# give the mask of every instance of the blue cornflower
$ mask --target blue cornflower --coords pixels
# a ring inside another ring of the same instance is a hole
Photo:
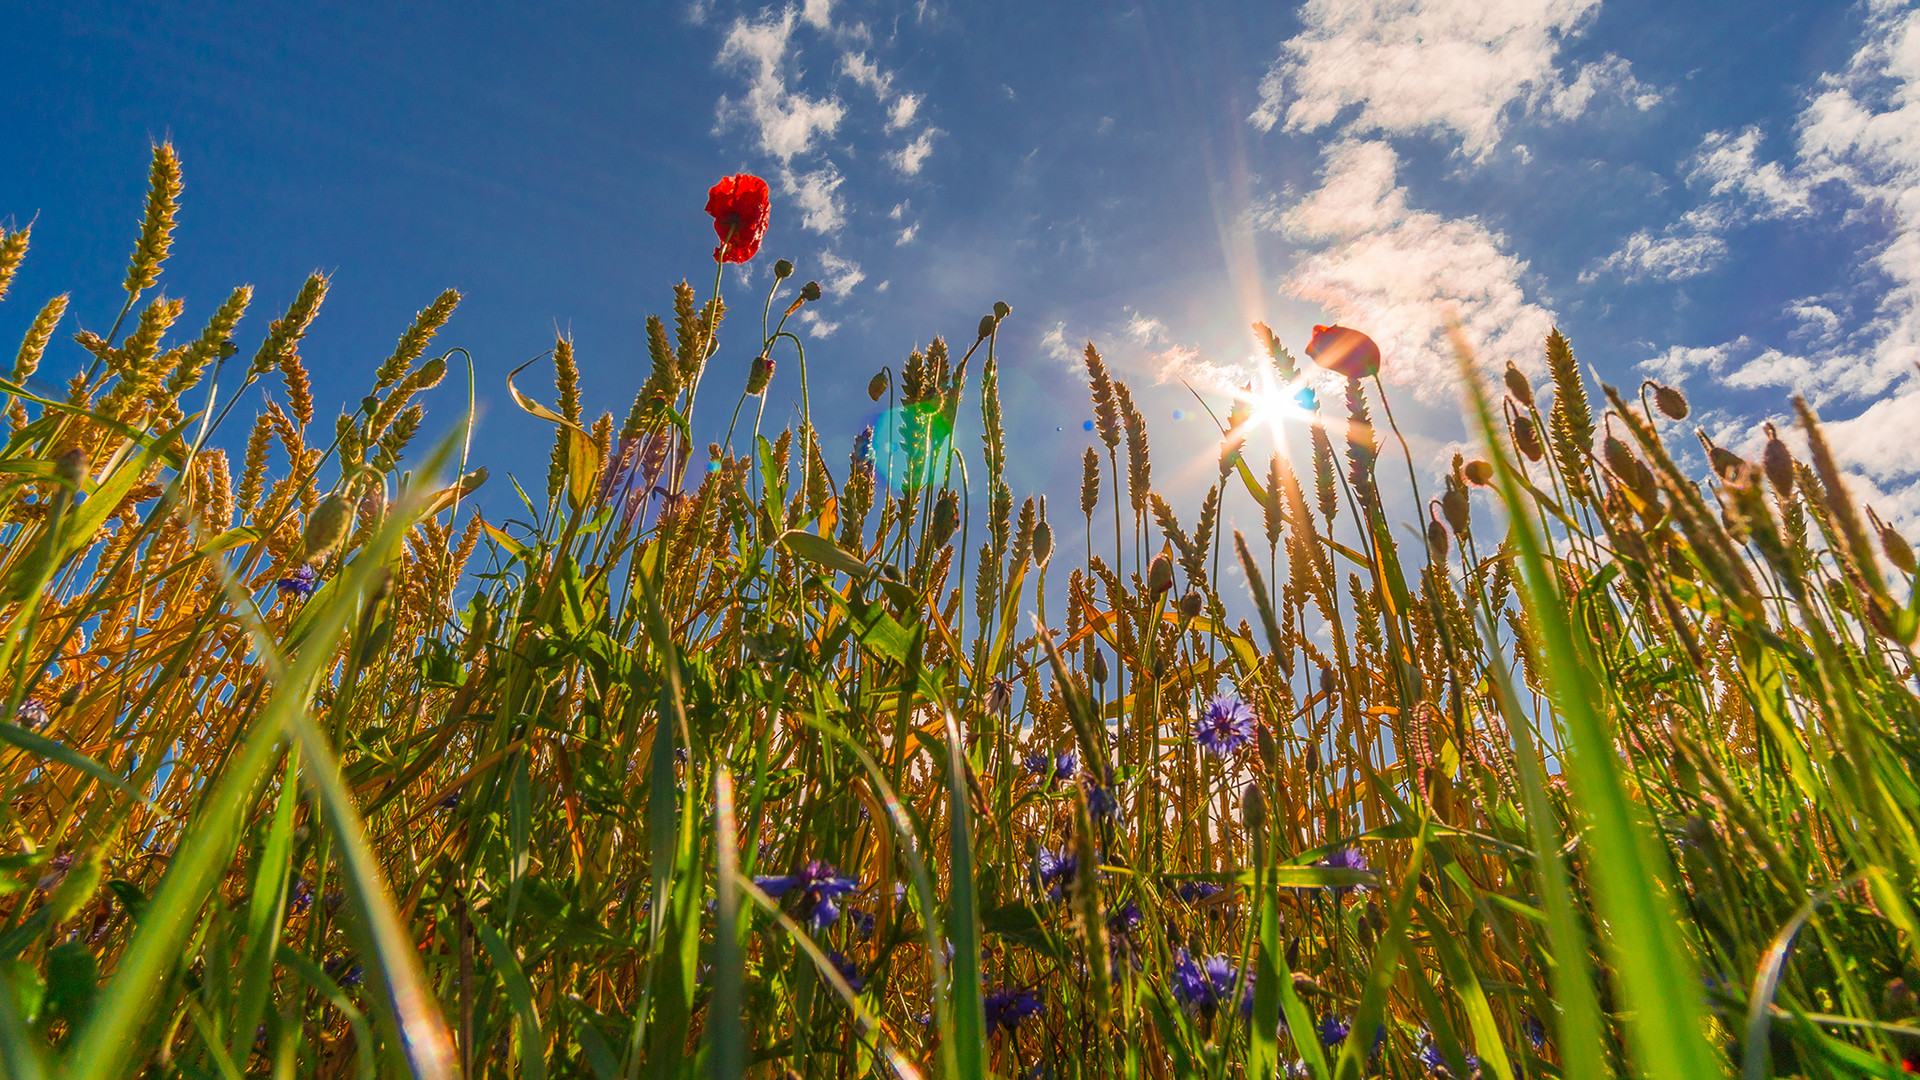
[[[987,1030],[989,1036],[1000,1030],[1014,1031],[1023,1019],[1042,1013],[1045,1006],[1038,988],[1024,989],[1004,989],[986,995],[984,1001]]]
[[[1089,780],[1086,784],[1086,795],[1089,813],[1095,822],[1114,819],[1118,806],[1111,794],[1102,786]]]
[[[310,908],[312,901],[312,890],[311,883],[303,876],[297,876],[294,881],[289,904],[293,914],[303,914]]]
[[[1108,923],[1109,933],[1117,935],[1127,934],[1139,929],[1143,922],[1143,915],[1137,903],[1130,902],[1109,914]]]
[[[1184,881],[1175,887],[1175,894],[1190,904],[1197,903],[1221,892],[1224,888],[1220,884],[1208,881]]]
[[[856,909],[848,911],[849,917],[854,927],[857,938],[863,941],[871,937],[874,931],[876,920],[875,915],[865,911]]]
[[[1041,848],[1038,859],[1041,883],[1046,889],[1050,899],[1059,900],[1063,894],[1063,888],[1071,886],[1077,871],[1077,855],[1068,848],[1064,847],[1056,850]]]
[[[833,867],[818,860],[811,860],[796,874],[756,878],[754,883],[776,899],[798,889],[800,909],[814,930],[820,930],[836,921],[841,913],[836,899],[858,890],[857,879],[837,875]]]
[[[827,957],[851,989],[857,994],[864,990],[868,982],[867,978],[861,975],[859,966],[837,950],[827,950]]]
[[[1184,949],[1176,950],[1172,976],[1172,989],[1175,996],[1188,1009],[1208,1018],[1212,1017],[1220,1005],[1231,997],[1235,983],[1240,979],[1240,971],[1224,953],[1201,958],[1197,963]],[[1250,1016],[1252,1005],[1252,980],[1247,980],[1239,1004],[1243,1016]]]
[[[1347,1019],[1329,1014],[1321,1018],[1317,1026],[1317,1031],[1323,1046],[1330,1048],[1342,1044],[1350,1032],[1351,1026]]]
[[[302,564],[289,575],[278,579],[275,584],[279,595],[283,597],[289,596],[308,597],[315,591],[318,581],[317,571],[311,566]]]
[[[1071,781],[1078,771],[1077,754],[1071,750],[1060,755],[1055,759],[1053,773],[1055,780],[1061,782]]]
[[[1369,868],[1362,851],[1357,848],[1341,848],[1332,852],[1317,863],[1321,866],[1366,872]],[[1334,886],[1333,890],[1337,897],[1343,895],[1351,889],[1364,889],[1364,886]]]
[[[1523,1027],[1531,1044],[1536,1051],[1542,1050],[1545,1044],[1546,1034],[1544,1027],[1540,1020],[1530,1013],[1525,1013]]]
[[[1218,757],[1225,758],[1231,756],[1255,738],[1255,717],[1250,707],[1236,697],[1221,694],[1213,699],[1206,712],[1194,725],[1194,739],[1206,750]]]
[[[1051,763],[1048,755],[1043,752],[1034,752],[1025,755],[1022,760],[1023,768],[1030,774],[1036,777],[1044,776],[1048,771]]]
[[[1417,1057],[1421,1064],[1431,1073],[1440,1072],[1446,1068],[1445,1057],[1433,1039],[1430,1032],[1422,1032],[1423,1041]],[[1463,1048],[1464,1062],[1469,1076],[1477,1074],[1480,1068],[1480,1061],[1472,1052]]]

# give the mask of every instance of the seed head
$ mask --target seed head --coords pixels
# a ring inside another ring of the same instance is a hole
[[[1178,612],[1183,620],[1192,620],[1199,615],[1203,607],[1203,598],[1198,591],[1190,589],[1178,601]]]
[[[1092,651],[1088,661],[1088,672],[1096,684],[1104,686],[1109,674],[1108,664],[1103,652],[1096,646]]]
[[[819,300],[822,294],[821,288],[817,281],[810,281],[801,287],[799,297],[803,302],[813,302]]]
[[[1654,393],[1654,403],[1662,413],[1674,420],[1683,420],[1689,415],[1690,409],[1686,398],[1678,389],[1662,384],[1655,384]]]
[[[1535,402],[1529,379],[1510,361],[1505,369],[1505,382],[1509,394],[1524,408],[1531,408]]]
[[[1526,415],[1514,415],[1510,420],[1511,436],[1516,447],[1529,461],[1540,462],[1544,455],[1544,448],[1539,438],[1536,426],[1532,418]]]
[[[310,516],[302,538],[302,561],[309,564],[316,563],[334,550],[345,537],[352,513],[348,500],[338,492],[324,498]]]
[[[1148,591],[1150,597],[1156,597],[1172,588],[1173,580],[1173,561],[1168,553],[1164,550],[1154,556],[1150,564],[1148,575]]]
[[[1493,468],[1490,462],[1482,459],[1474,459],[1466,463],[1462,470],[1462,474],[1468,482],[1477,486],[1490,486],[1493,474]]]
[[[868,384],[867,391],[871,401],[876,401],[887,390],[889,383],[889,376],[887,371],[883,369],[873,375]]]
[[[792,275],[795,268],[791,261],[783,258],[776,261],[774,265],[774,274],[776,281],[783,280]]]

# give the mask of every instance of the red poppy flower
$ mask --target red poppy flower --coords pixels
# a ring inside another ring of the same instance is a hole
[[[746,173],[723,178],[710,189],[705,211],[714,218],[715,230],[723,245],[715,249],[716,261],[744,263],[756,256],[770,218],[769,189],[764,179]]]
[[[1320,367],[1338,372],[1353,380],[1378,373],[1381,365],[1381,353],[1376,343],[1367,335],[1351,328],[1316,325],[1313,329],[1313,336],[1305,351]]]

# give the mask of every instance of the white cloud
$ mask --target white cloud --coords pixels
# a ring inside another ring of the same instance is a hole
[[[1726,219],[1711,207],[1702,207],[1690,212],[1657,234],[1647,228],[1635,232],[1622,247],[1579,275],[1581,283],[1590,283],[1604,274],[1617,275],[1628,282],[1650,277],[1667,281],[1676,281],[1703,274],[1719,265],[1727,255],[1728,247],[1722,235]]]
[[[819,258],[823,272],[821,284],[825,293],[844,298],[865,276],[858,263],[831,252],[823,252]]]
[[[919,228],[919,224],[917,222],[908,226],[901,230],[895,242],[897,246],[901,246],[911,242],[915,237]]]
[[[1757,216],[1768,217],[1805,213],[1809,210],[1810,186],[1806,179],[1789,175],[1777,162],[1756,163],[1761,134],[1757,128],[1749,127],[1736,135],[1725,132],[1709,133],[1696,157],[1688,180],[1708,182],[1710,196],[1739,195],[1749,200]]]
[[[1079,353],[1065,342],[1065,322],[1057,322],[1043,333],[1038,343],[1041,352],[1050,358],[1065,364],[1073,364],[1078,361]]]
[[[1280,217],[1284,234],[1313,250],[1298,262],[1282,291],[1324,307],[1343,323],[1365,329],[1383,348],[1385,375],[1396,382],[1411,383],[1423,398],[1451,392],[1455,362],[1448,336],[1449,323],[1457,318],[1482,363],[1495,365],[1511,360],[1529,369],[1538,365],[1544,338],[1553,325],[1553,312],[1528,299],[1521,283],[1529,264],[1508,251],[1505,237],[1474,218],[1451,218],[1409,206],[1406,188],[1398,184],[1398,156],[1384,142],[1349,140],[1332,145],[1325,151],[1321,185]]]
[[[1735,351],[1745,351],[1749,340],[1744,336],[1733,341],[1716,345],[1696,347],[1672,346],[1665,353],[1642,362],[1639,367],[1653,378],[1672,384],[1680,384],[1693,372],[1701,369],[1716,372],[1723,368]]]
[[[778,171],[783,193],[793,198],[802,215],[802,226],[817,233],[830,234],[840,229],[845,219],[844,207],[836,192],[845,179],[829,161],[817,169],[798,174],[783,166]]]
[[[788,87],[784,70],[794,23],[794,12],[790,7],[777,17],[769,13],[759,21],[737,18],[728,31],[717,58],[719,64],[747,71],[752,79],[744,99],[736,101],[722,96],[716,110],[723,126],[738,121],[749,123],[757,132],[762,151],[784,163],[810,150],[816,137],[833,135],[846,111],[836,98],[817,99]]]
[[[1564,119],[1579,115],[1600,94],[1615,94],[1645,110],[1659,98],[1633,77],[1625,60],[1609,55],[1598,63],[1583,65],[1570,83],[1555,65],[1560,43],[1581,31],[1601,0],[1487,0],[1471,4],[1448,0],[1309,0],[1300,13],[1305,29],[1281,45],[1281,52],[1260,84],[1260,102],[1250,120],[1264,131],[1284,120],[1287,130],[1314,131],[1338,124],[1349,133],[1450,131],[1461,139],[1463,152],[1481,158],[1497,145],[1510,113],[1540,113]]]
[[[892,75],[883,70],[863,52],[845,54],[842,59],[842,71],[858,84],[869,87],[883,102],[891,91]]]
[[[906,202],[896,203],[890,211],[888,215],[891,220],[898,221],[902,220],[907,206]]]
[[[815,28],[823,31],[831,28],[831,0],[805,0],[801,15],[802,20]]]
[[[840,326],[839,322],[826,320],[815,309],[803,309],[798,317],[808,331],[809,336],[815,339],[824,339],[830,337]]]
[[[939,133],[937,129],[929,128],[924,131],[908,145],[887,155],[888,160],[899,173],[908,176],[917,175],[921,170],[925,160],[931,153],[933,136]]]
[[[1143,312],[1132,311],[1126,326],[1126,332],[1134,341],[1144,344],[1157,340],[1162,341],[1166,340],[1166,327],[1161,321],[1147,316]]]
[[[922,99],[920,95],[909,93],[903,93],[894,102],[890,109],[884,130],[890,133],[904,128],[913,122]]]

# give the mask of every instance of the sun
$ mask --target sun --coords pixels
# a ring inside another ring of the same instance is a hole
[[[1303,372],[1287,382],[1278,378],[1263,356],[1256,356],[1248,363],[1255,373],[1252,383],[1233,390],[1232,427],[1242,438],[1250,439],[1261,429],[1271,432],[1275,448],[1279,449],[1288,423],[1315,420],[1314,393]]]

